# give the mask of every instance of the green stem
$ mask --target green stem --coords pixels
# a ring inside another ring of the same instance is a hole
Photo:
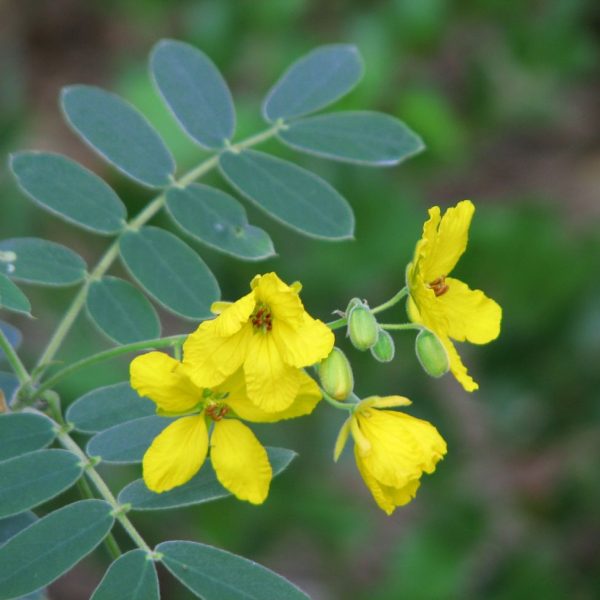
[[[403,287],[397,294],[395,294],[392,298],[378,306],[370,310],[374,314],[376,314],[394,306],[403,298],[408,295],[408,291],[407,287]]]
[[[137,342],[109,349],[85,358],[69,365],[56,373],[42,384],[32,395],[29,400],[32,401],[51,389],[60,381],[77,370],[126,354],[142,350],[153,348],[160,348],[178,346],[187,338],[187,335],[177,335],[173,336]]]
[[[48,404],[48,411],[58,425],[56,428],[63,432],[66,424],[63,418],[60,403],[60,397],[54,391],[48,391],[43,395]],[[104,545],[111,557],[115,560],[122,554],[117,542],[111,532],[104,540]],[[77,482],[77,486],[80,494],[83,498],[94,499],[95,497],[86,479],[80,478]],[[77,452],[80,457],[82,456]]]
[[[321,392],[325,401],[336,409],[341,410],[352,412],[356,406],[356,402],[341,402],[334,399],[330,396],[321,388]]]
[[[394,306],[395,305],[406,296],[408,295],[408,291],[407,287],[404,287],[391,298],[387,301],[371,309],[371,313],[376,314]],[[325,324],[332,330],[338,329],[347,325],[347,317],[342,317],[338,319]]]
[[[380,324],[380,327],[386,330],[392,331],[405,330],[421,330],[425,328],[422,325],[414,323],[405,323],[401,324]]]
[[[80,289],[39,359],[36,368],[47,365],[55,356],[85,303],[87,292],[91,282],[102,277],[112,264],[119,254],[119,237],[112,244],[92,271]],[[134,218],[127,225],[124,231],[138,229],[152,218],[164,205],[166,197],[165,192],[163,192],[153,200]],[[216,154],[185,174],[178,180],[173,182],[174,187],[185,187],[217,166],[219,161],[219,154]],[[230,150],[235,152],[259,144],[275,135],[286,126],[281,122],[277,122],[273,127],[229,147]],[[38,377],[43,373],[43,369],[39,369]]]
[[[154,555],[151,549],[126,515],[124,511],[124,507],[120,505],[105,482],[95,469],[88,458],[73,439],[57,424],[58,435],[57,436],[59,443],[66,449],[77,455],[85,466],[85,474],[92,483],[102,498],[110,504],[113,508],[115,516],[137,546],[146,552],[150,556]]]
[[[0,327],[0,348],[3,352],[12,369],[22,385],[28,382],[30,378],[26,369],[21,360],[9,342],[5,335],[3,330]]]

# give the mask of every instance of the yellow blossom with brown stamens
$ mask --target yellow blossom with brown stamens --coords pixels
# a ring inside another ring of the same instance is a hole
[[[407,268],[407,285],[409,293],[408,312],[411,321],[424,325],[440,339],[447,353],[451,372],[467,391],[478,390],[478,385],[469,375],[452,341],[468,341],[475,344],[485,344],[499,336],[502,311],[499,305],[479,290],[472,290],[462,281],[449,277],[451,272],[466,249],[470,224],[475,208],[471,201],[465,200],[450,208],[441,217],[440,208],[436,206],[429,210],[429,220],[424,224],[422,238],[417,244],[413,260]]]

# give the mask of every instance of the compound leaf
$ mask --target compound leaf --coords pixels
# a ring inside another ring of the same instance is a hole
[[[44,448],[52,442],[56,435],[53,422],[43,415],[31,413],[0,414],[0,460],[5,460]]]

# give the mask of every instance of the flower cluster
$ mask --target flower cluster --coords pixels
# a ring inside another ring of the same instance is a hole
[[[336,462],[351,434],[354,441],[355,464],[379,507],[389,514],[415,497],[423,473],[431,474],[446,452],[446,443],[432,424],[395,409],[412,403],[402,396],[371,396],[361,400],[353,393],[354,379],[349,360],[335,344],[334,330],[345,325],[352,344],[360,350],[369,350],[379,362],[389,362],[394,357],[394,345],[388,330],[418,329],[417,355],[427,372],[437,377],[449,369],[469,392],[478,388],[461,361],[452,340],[484,344],[499,336],[501,309],[493,300],[449,275],[465,249],[474,206],[465,200],[441,216],[438,206],[431,209],[413,259],[407,269],[407,285],[392,300],[372,309],[363,300],[353,299],[341,319],[326,324],[308,315],[300,299],[301,284],[286,285],[274,272],[254,277],[248,294],[233,303],[217,302],[212,306],[216,318],[205,321],[184,341],[182,362],[158,351],[137,357],[130,366],[131,385],[140,394],[156,402],[157,414],[174,419],[154,440],[143,458],[143,479],[150,490],[161,493],[186,483],[201,469],[208,455],[219,482],[238,498],[258,505],[266,499],[273,474],[267,452],[245,422],[272,422],[309,415],[321,399],[348,413],[335,445],[334,456]],[[408,324],[380,325],[374,316],[407,296]],[[315,366],[321,386],[304,370]]]

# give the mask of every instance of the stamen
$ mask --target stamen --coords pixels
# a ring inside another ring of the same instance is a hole
[[[449,286],[445,282],[446,276],[442,276],[429,283],[429,288],[433,290],[436,297],[438,297],[444,294],[449,290]]]
[[[268,306],[264,305],[259,305],[256,310],[253,314],[251,318],[252,325],[257,329],[261,329],[264,331],[272,331],[272,315]]]
[[[207,406],[205,410],[206,414],[215,421],[219,421],[223,419],[230,410],[228,406],[221,404],[214,403]]]

